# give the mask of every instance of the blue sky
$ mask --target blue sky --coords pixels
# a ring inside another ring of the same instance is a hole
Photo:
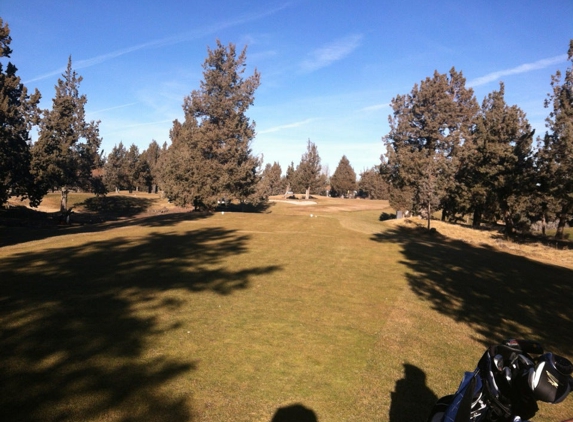
[[[357,173],[378,164],[385,148],[381,139],[388,131],[389,104],[395,95],[409,93],[414,85],[435,72],[446,73],[452,67],[462,71],[479,102],[503,80],[506,87],[506,102],[520,106],[539,135],[545,131],[544,121],[549,111],[542,106],[550,87],[550,75],[567,67],[566,52],[573,33],[573,0],[444,1],[322,0],[264,1],[229,0],[219,1],[174,1],[0,0],[0,17],[10,25],[13,51],[11,59],[30,92],[37,87],[43,95],[42,108],[50,108],[55,86],[71,55],[74,69],[84,78],[79,91],[87,96],[87,119],[98,120],[106,154],[119,142],[145,149],[154,138],[160,144],[168,140],[173,119],[183,120],[182,99],[199,86],[208,46],[213,47],[219,38],[223,44],[235,43],[239,49],[247,45],[248,76],[257,67],[262,81],[248,114],[256,123],[257,135],[252,145],[254,154],[263,154],[265,163],[280,162],[284,172],[292,160],[297,165],[309,139],[316,144],[323,163],[332,174],[345,154]]]

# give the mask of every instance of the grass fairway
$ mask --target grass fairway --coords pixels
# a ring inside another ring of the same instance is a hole
[[[93,224],[64,226],[0,227],[0,413],[6,421],[271,421],[276,413],[293,414],[303,406],[320,421],[423,421],[437,396],[454,392],[465,370],[472,370],[487,345],[510,336],[526,336],[541,341],[547,348],[572,358],[572,330],[573,266],[570,251],[518,248],[489,234],[436,223],[437,233],[430,235],[414,224],[378,221],[382,211],[390,212],[385,201],[319,199],[315,205],[275,202],[263,213],[176,213],[152,195],[140,195],[103,204],[77,198],[78,215],[89,215]],[[543,405],[536,421],[556,421],[573,416],[572,396],[558,406]],[[111,207],[115,217],[95,220]]]

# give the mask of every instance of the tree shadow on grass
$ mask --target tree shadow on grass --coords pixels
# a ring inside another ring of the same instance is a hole
[[[176,299],[161,299],[160,293],[176,289],[191,292],[209,291],[225,295],[247,288],[251,277],[278,271],[279,267],[271,266],[237,270],[224,268],[224,257],[245,253],[250,237],[220,228],[208,228],[183,233],[153,234],[139,240],[119,238],[77,246],[43,250],[6,256],[0,262],[0,415],[6,420],[76,421],[80,420],[153,421],[193,421],[192,391],[173,391],[167,389],[167,384],[191,377],[198,363],[182,350],[180,360],[147,353],[158,337],[183,328],[164,320],[171,310],[185,305]]]
[[[133,218],[128,217],[119,219],[114,218],[112,221],[106,221],[97,215],[91,215],[82,214],[80,221],[77,216],[72,218],[73,223],[69,225],[56,225],[55,213],[51,214],[35,211],[38,215],[31,222],[20,220],[20,224],[17,226],[2,225],[0,220],[0,247],[12,245],[59,236],[72,234],[100,232],[120,227],[135,226],[159,227],[173,225],[183,221],[190,221],[202,219],[210,217],[209,213],[190,212],[192,211],[162,213],[150,216]],[[40,222],[39,224],[33,224],[33,221]]]
[[[573,295],[573,271],[562,267],[542,263],[496,250],[488,246],[472,246],[462,241],[449,239],[435,232],[431,233],[419,228],[397,227],[372,236],[374,241],[398,243],[402,246],[403,262],[410,270],[406,276],[411,289],[420,297],[428,301],[436,311],[472,327],[486,346],[510,337],[527,337],[540,341],[548,350],[568,355],[573,341],[571,302]]]
[[[136,215],[146,211],[153,205],[154,200],[147,198],[143,198],[123,195],[121,196],[100,196],[88,198],[83,203],[77,204],[84,207],[89,211],[104,216],[120,216],[127,217]]]
[[[156,210],[154,215],[141,216],[141,213],[148,211],[154,202],[152,199],[123,196],[113,196],[109,197],[97,197],[89,198],[77,206],[84,206],[86,211],[72,214],[70,224],[58,224],[60,219],[60,212],[53,212],[49,213],[28,208],[24,206],[11,207],[7,209],[0,209],[0,247],[69,234],[98,232],[120,227],[137,225],[153,227],[158,227],[176,224],[182,221],[189,221],[207,218],[213,215],[209,212],[196,212],[191,209],[184,211],[172,211],[165,209]],[[236,204],[216,209],[220,212],[244,212],[265,213],[275,203],[263,203],[256,206],[248,204],[243,208]]]

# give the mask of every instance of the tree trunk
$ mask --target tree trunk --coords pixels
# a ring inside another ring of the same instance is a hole
[[[546,217],[544,213],[542,216],[541,224],[542,222],[542,234],[545,238],[546,234]]]
[[[310,199],[310,187],[307,187],[305,196],[306,200]]]
[[[431,230],[431,204],[428,203],[427,210],[427,227],[428,231]]]
[[[514,230],[512,215],[511,215],[510,211],[505,211],[504,214],[504,219],[506,228],[505,231],[507,235],[509,235],[513,234]]]
[[[288,194],[288,193],[290,190],[290,185],[291,187],[290,183],[288,183],[286,189],[284,196],[285,200],[287,198]]]
[[[62,187],[61,190],[61,197],[60,208],[60,212],[66,212],[68,208],[67,206],[68,200],[68,195],[69,191],[67,187]]]
[[[564,235],[564,229],[566,224],[567,218],[567,214],[563,212],[559,214],[559,220],[556,233],[555,236],[556,239],[563,239]]]
[[[479,228],[481,224],[482,218],[482,211],[480,207],[479,207],[474,210],[472,225],[472,227],[477,228]]]

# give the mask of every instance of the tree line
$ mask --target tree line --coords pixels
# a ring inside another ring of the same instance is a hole
[[[300,162],[295,166],[294,161],[288,166],[285,175],[279,162],[269,163],[263,166],[258,165],[255,172],[257,181],[251,201],[265,201],[271,196],[293,197],[295,192],[308,200],[312,194],[336,197],[359,197],[373,199],[388,199],[388,185],[382,177],[378,165],[363,171],[357,182],[357,176],[347,157],[342,157],[333,175],[329,176],[328,169],[321,166],[317,146],[308,139],[306,152],[302,154]],[[170,174],[178,164],[174,159],[180,156],[180,152],[174,149],[168,154],[170,148],[165,142],[162,147],[153,139],[147,149],[141,152],[137,146],[133,144],[128,148],[121,142],[115,146],[104,161],[102,172],[102,181],[106,192],[117,192],[123,190],[153,193],[163,192],[178,205],[185,206],[193,204],[185,194],[178,196],[178,188],[184,193],[188,180],[184,183]],[[220,190],[213,198],[225,199],[225,193]],[[180,168],[188,172],[189,166],[184,163]]]
[[[256,133],[255,124],[246,115],[261,81],[256,68],[251,76],[245,76],[246,46],[240,53],[232,43],[226,46],[217,41],[216,47],[208,51],[199,88],[183,99],[184,121],[175,120],[169,134],[171,143],[160,146],[154,139],[142,153],[135,144],[128,147],[119,142],[106,157],[100,149],[99,121],[85,121],[86,96],[78,92],[82,78],[73,70],[71,56],[66,69],[57,83],[51,109],[40,110],[40,92],[29,93],[16,74],[18,69],[9,61],[5,69],[0,62],[0,203],[5,204],[10,196],[18,196],[37,206],[49,191],[61,191],[61,210],[66,212],[68,191],[78,189],[98,194],[127,189],[162,193],[178,205],[211,210],[222,200],[255,204],[267,201],[269,196],[302,193],[306,199],[315,194],[389,200],[394,209],[423,214],[429,223],[435,211],[441,211],[441,219],[453,221],[470,216],[475,227],[484,222],[504,221],[507,231],[526,228],[533,222],[557,221],[557,236],[561,238],[565,226],[573,217],[573,76],[571,67],[562,76],[559,71],[551,78],[551,90],[544,104],[548,107],[547,132],[534,143],[534,133],[524,112],[517,106],[506,104],[503,82],[479,104],[471,88],[466,87],[464,75],[453,68],[446,74],[435,73],[414,86],[410,93],[393,97],[389,133],[383,138],[387,152],[381,158],[381,165],[364,170],[358,178],[347,157],[343,155],[333,175],[322,165],[317,146],[309,140],[298,164],[291,162],[284,172],[277,162],[263,166],[263,157],[252,154],[251,145]],[[9,58],[11,53],[9,27],[0,19],[0,58]],[[29,131],[38,127],[38,139],[32,143]],[[573,60],[573,43],[571,39],[567,60]]]
[[[142,153],[135,144],[127,147],[120,141],[106,157],[100,149],[99,121],[86,121],[85,110],[87,99],[79,90],[82,79],[73,69],[71,56],[66,69],[57,83],[51,109],[39,109],[40,93],[36,90],[31,96],[16,74],[17,68],[9,62],[5,70],[0,63],[0,203],[5,204],[10,196],[18,196],[37,206],[49,191],[61,191],[61,212],[67,211],[67,196],[72,189],[104,194],[118,190],[161,192],[176,204],[201,209],[212,209],[222,200],[256,204],[266,201],[269,196],[295,190],[310,195],[329,191],[333,193],[354,191],[357,179],[346,158],[341,163],[345,176],[334,173],[330,189],[328,177],[322,170],[316,145],[308,140],[308,148],[297,167],[292,163],[284,177],[278,162],[262,168],[263,159],[252,154],[251,143],[255,135],[255,124],[245,114],[254,100],[254,93],[260,83],[260,74],[255,70],[252,76],[245,77],[246,48],[238,52],[233,44],[225,46],[218,41],[215,49],[210,49],[203,65],[203,78],[199,88],[183,99],[184,121],[175,120],[169,134],[171,142],[160,147],[154,139]],[[0,57],[10,57],[10,28],[0,18]],[[38,127],[38,139],[32,144],[30,134],[32,127]],[[368,187],[370,197],[375,197],[378,192]]]
[[[414,86],[410,93],[393,98],[391,104],[394,113],[389,117],[390,131],[384,138],[388,152],[382,156],[381,172],[390,185],[390,204],[398,210],[408,210],[425,215],[429,229],[432,213],[440,210],[442,220],[457,220],[471,215],[474,227],[479,227],[482,222],[503,222],[508,233],[518,229],[527,230],[533,222],[557,221],[557,237],[562,239],[564,228],[573,218],[573,67],[568,67],[563,78],[559,70],[551,79],[551,91],[544,103],[550,112],[546,120],[547,132],[534,143],[534,133],[524,112],[516,105],[508,105],[505,100],[505,90],[503,82],[479,104],[471,88],[466,87],[464,75],[453,68],[446,74],[435,73]],[[570,40],[568,60],[573,62],[573,40]]]

